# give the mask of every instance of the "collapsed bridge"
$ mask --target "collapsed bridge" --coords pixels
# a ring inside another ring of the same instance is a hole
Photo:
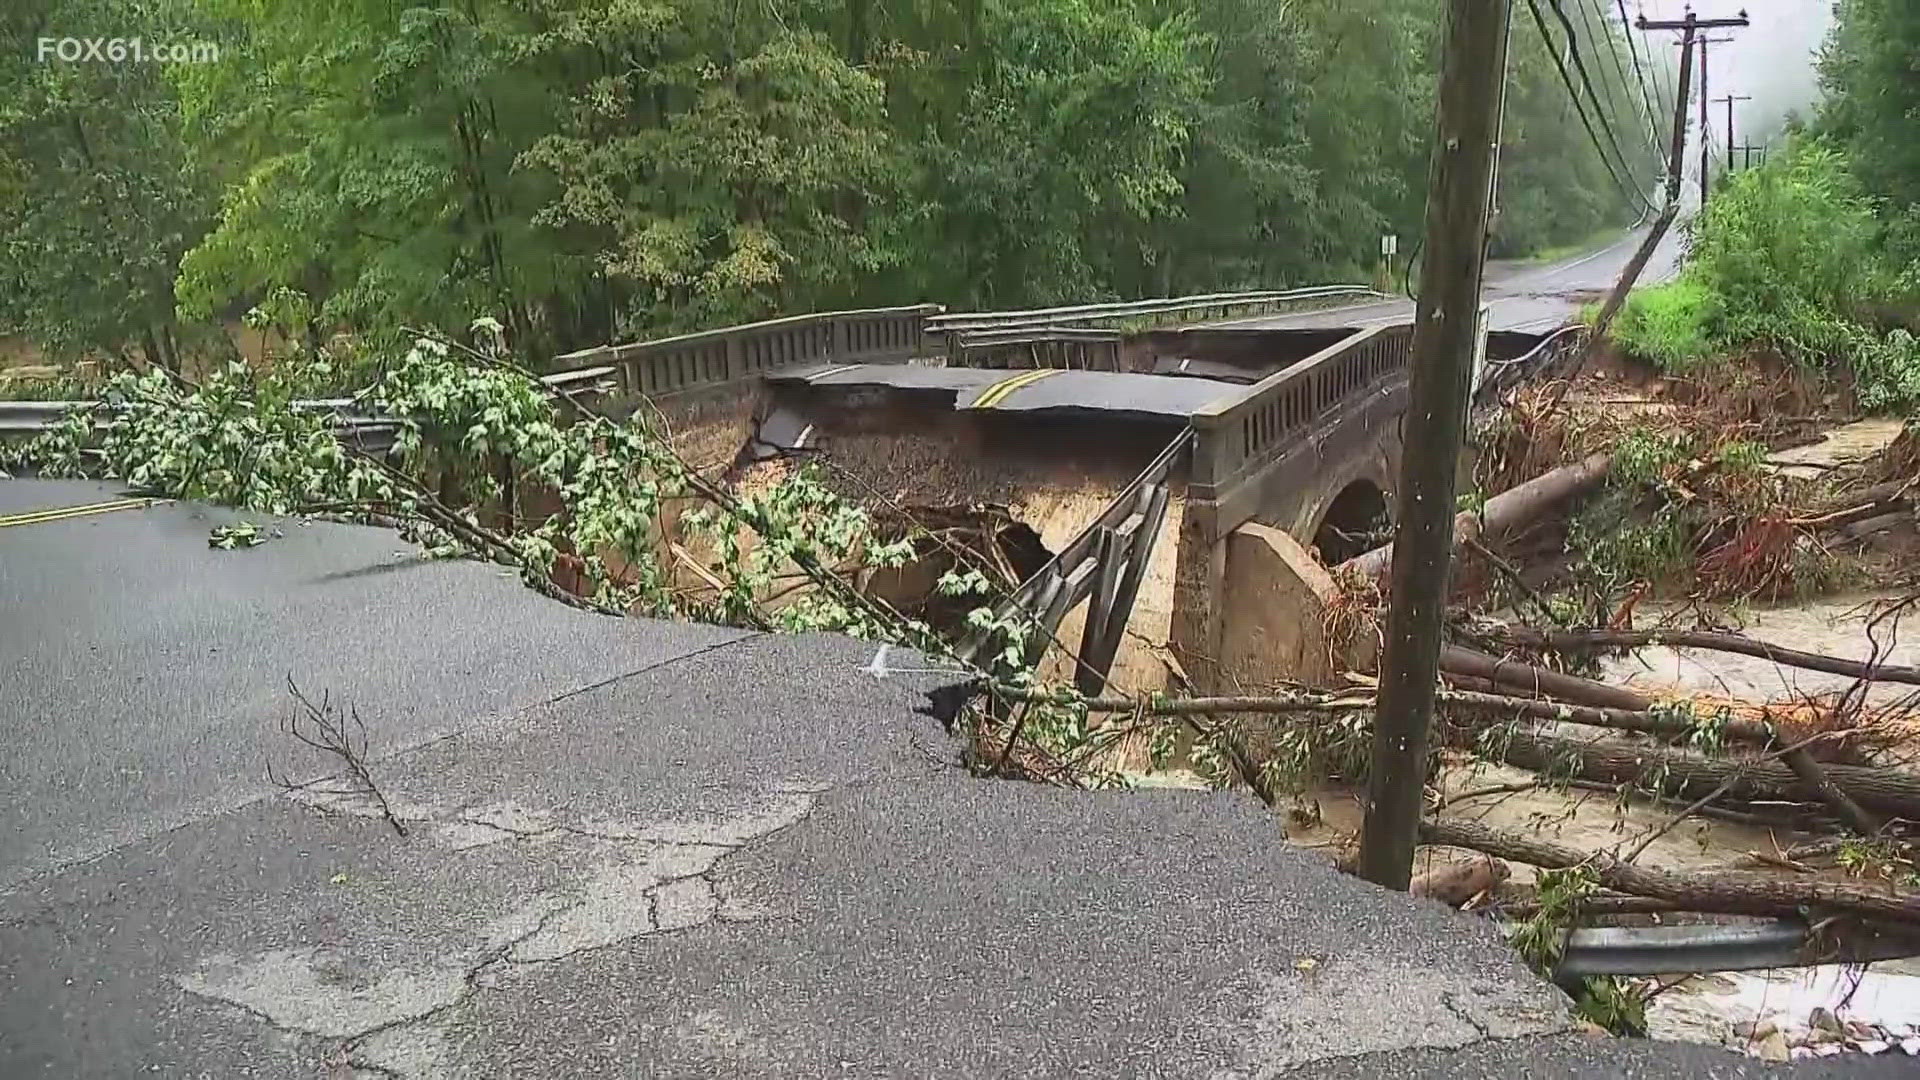
[[[931,305],[809,315],[570,354],[557,367],[612,369],[619,407],[656,409],[689,462],[740,473],[768,461],[824,456],[866,491],[906,506],[1000,504],[1035,532],[1044,562],[1018,568],[1024,582],[1001,606],[1003,616],[1022,610],[1065,648],[1032,657],[1092,694],[1112,683],[1134,690],[1161,689],[1177,679],[1202,688],[1311,662],[1312,644],[1280,591],[1311,574],[1314,556],[1331,565],[1362,549],[1383,526],[1399,466],[1412,326],[1404,317],[1344,325],[1337,308],[1306,328],[1206,325],[1210,319],[1378,295],[1352,286],[976,315],[948,315]],[[1547,335],[1498,330],[1484,332],[1474,380],[1481,399],[1568,355],[1583,335],[1569,327]]]

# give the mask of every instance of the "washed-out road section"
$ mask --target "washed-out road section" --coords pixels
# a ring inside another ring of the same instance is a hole
[[[206,532],[237,514],[173,503],[0,528],[0,1077],[596,1077],[1059,1076],[1759,1075],[1768,1069],[1709,1047],[1625,1047],[1572,1034],[1558,993],[1525,971],[1485,923],[1339,875],[1320,856],[1286,847],[1266,812],[1240,795],[1176,791],[1085,793],[974,778],[958,767],[956,742],[925,710],[928,691],[952,680],[897,652],[877,675],[872,645],[832,636],[778,636],[584,614],[541,597],[488,564],[420,560],[392,532],[331,524],[270,523],[281,535],[254,550],[212,550]],[[289,679],[366,722],[369,768],[405,835],[368,798],[281,732]],[[118,497],[110,485],[0,480],[0,517]],[[1796,1075],[1857,1075],[1824,1062]],[[266,782],[268,760],[301,787]]]

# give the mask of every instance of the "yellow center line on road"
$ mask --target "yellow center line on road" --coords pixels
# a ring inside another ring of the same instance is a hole
[[[992,385],[980,394],[969,407],[979,409],[987,409],[994,408],[1014,392],[1050,376],[1060,374],[1061,369],[1046,368],[1025,372]]]
[[[151,498],[134,498],[68,507],[54,508],[0,517],[0,528],[38,524],[123,510],[148,508],[171,500]]]

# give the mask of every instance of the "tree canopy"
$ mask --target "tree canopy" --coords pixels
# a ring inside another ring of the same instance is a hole
[[[51,32],[217,42],[214,63],[25,63],[0,71],[0,327],[58,355],[97,352],[174,362],[181,325],[211,328],[284,289],[307,296],[305,333],[379,333],[495,315],[530,357],[606,341],[841,305],[933,300],[957,307],[992,307],[1367,278],[1387,231],[1416,241],[1422,223],[1441,6],[1420,0],[765,0],[460,0],[289,4],[259,0],[21,0],[0,24],[14,57]],[[1516,8],[1495,254],[1524,255],[1632,221],[1658,167],[1642,90],[1623,61],[1628,40],[1605,0],[1562,0],[1574,18],[1537,22]],[[1576,51],[1598,78],[1596,110],[1624,149],[1596,150],[1557,67]]]

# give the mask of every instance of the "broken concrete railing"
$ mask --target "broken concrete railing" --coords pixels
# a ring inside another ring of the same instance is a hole
[[[557,356],[552,365],[558,371],[607,365],[618,373],[622,398],[640,394],[649,398],[744,382],[771,371],[819,363],[904,363],[928,353],[926,321],[944,310],[937,304],[829,312],[786,317],[651,340],[593,348]]]

